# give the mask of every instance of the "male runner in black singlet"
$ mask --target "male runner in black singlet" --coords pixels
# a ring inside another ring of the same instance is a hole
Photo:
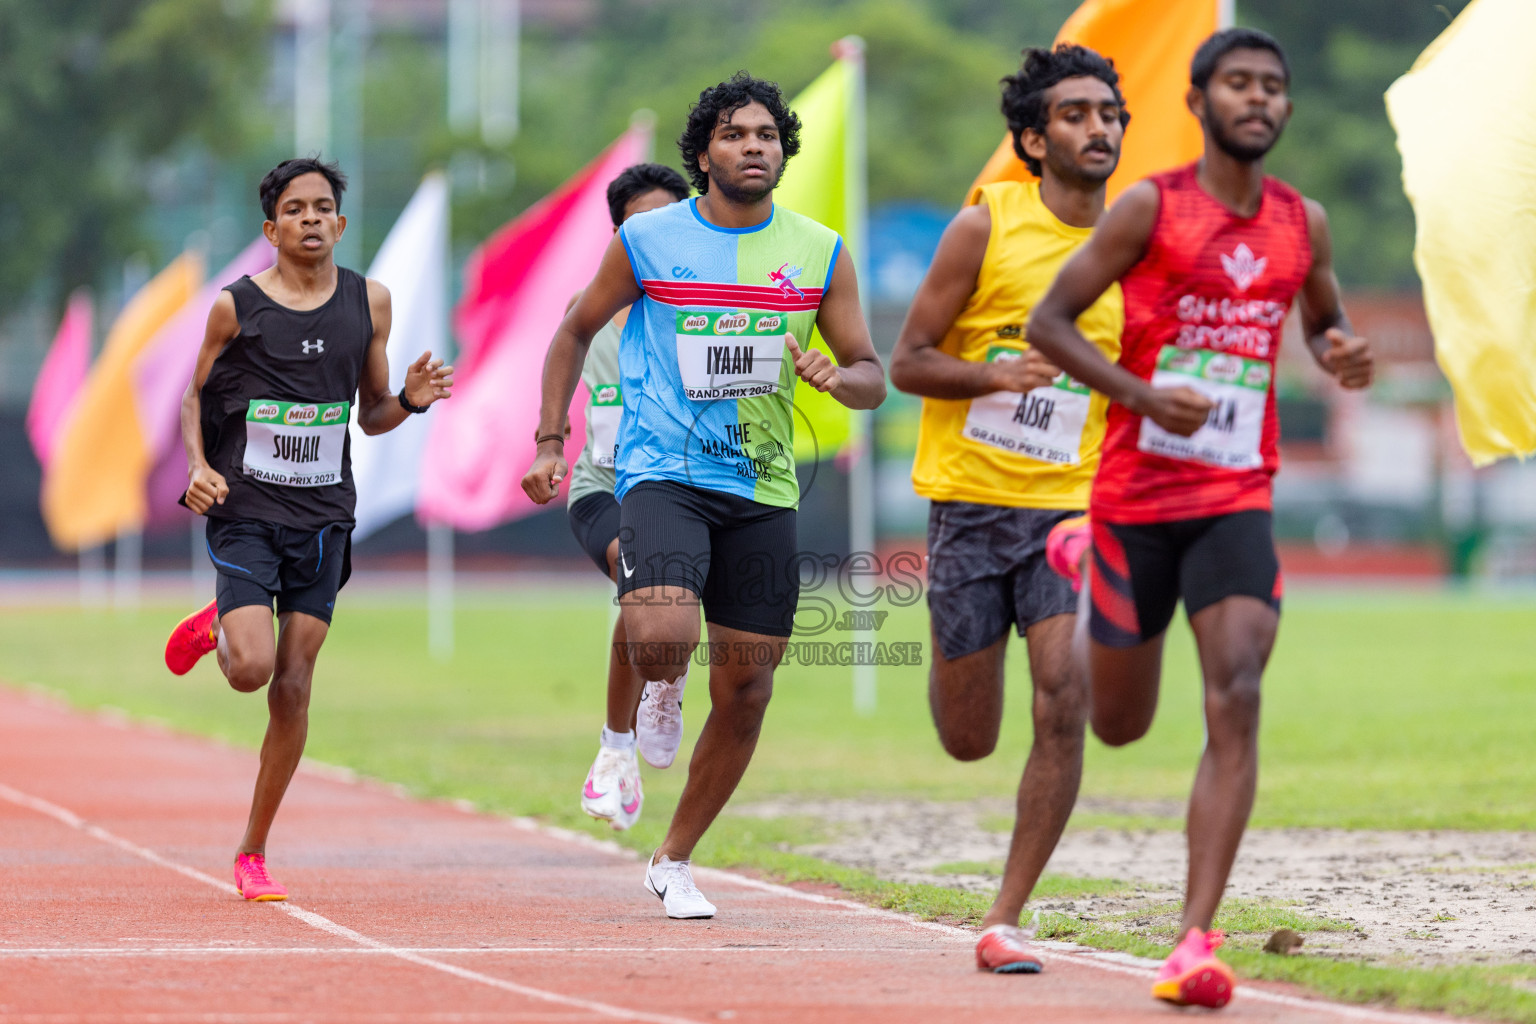
[[[425,352],[411,365],[400,393],[389,392],[386,346],[392,312],[386,287],[334,263],[333,251],[347,224],[339,210],[346,179],[335,165],[309,158],[283,161],[259,185],[266,237],[277,250],[276,266],[224,288],[212,308],[194,374],[183,401],[181,422],[189,469],[189,486],[181,501],[194,512],[208,516],[207,545],[218,574],[217,599],[179,623],[166,645],[166,664],[183,675],[205,654],[216,649],[219,665],[233,689],[250,693],[268,684],[269,721],[250,816],[233,868],[238,890],[248,900],[284,900],[288,891],[267,874],[264,857],[268,831],[304,749],[311,682],[316,658],[329,628],[335,597],[350,572],[350,540],[356,496],[351,474],[348,427],[353,400],[364,433],[382,434],[451,393],[452,369]],[[275,598],[277,618],[275,642],[272,619]]]

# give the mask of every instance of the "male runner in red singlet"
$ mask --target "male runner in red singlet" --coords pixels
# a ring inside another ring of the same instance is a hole
[[[1182,596],[1202,664],[1207,739],[1188,810],[1189,866],[1181,941],[1156,978],[1152,995],[1170,1002],[1220,1007],[1231,998],[1234,977],[1214,955],[1222,934],[1209,930],[1251,809],[1256,785],[1260,683],[1276,634],[1282,584],[1271,529],[1271,479],[1278,466],[1278,427],[1272,382],[1283,320],[1298,295],[1304,336],[1318,363],[1348,389],[1368,386],[1374,364],[1365,340],[1354,337],[1340,304],[1326,217],[1321,206],[1263,172],[1263,157],[1278,139],[1291,112],[1288,63],[1277,41],[1262,32],[1229,28],[1210,37],[1194,55],[1187,103],[1205,130],[1205,155],[1194,164],[1155,176],[1128,189],[1061,273],[1027,325],[1030,341],[1067,374],[1111,397],[1108,430],[1090,504],[1092,559],[1078,645],[1091,687],[1090,722],[1100,739],[1117,747],[1144,736],[1156,710],[1164,633]],[[1075,319],[1117,280],[1124,291],[1125,325],[1120,363],[1111,363],[1076,330]],[[1060,525],[1052,538],[1053,565],[1077,576],[1090,528],[1082,519]]]

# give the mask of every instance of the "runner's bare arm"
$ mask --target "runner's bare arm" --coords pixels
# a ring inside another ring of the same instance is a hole
[[[392,307],[390,293],[382,283],[369,279],[367,283],[370,312],[374,329],[359,385],[358,424],[366,435],[376,435],[393,429],[411,415],[400,403],[396,393],[390,389],[387,344],[392,325]],[[408,367],[403,386],[406,402],[419,407],[428,407],[437,401],[451,397],[454,368],[426,351]]]
[[[1027,391],[1051,382],[1059,371],[1035,349],[1029,349],[1024,358],[987,362],[969,361],[941,351],[938,347],[974,292],[990,238],[991,223],[990,208],[983,202],[958,212],[942,235],[929,269],[917,291],[899,335],[890,366],[890,382],[903,392],[936,399],[968,399],[999,391]]]
[[[239,335],[239,324],[232,294],[221,290],[209,314],[204,339],[200,347],[193,376],[184,395],[181,412],[181,428],[188,465],[189,484],[185,496],[187,507],[197,514],[203,514],[215,503],[222,504],[229,493],[226,479],[207,464],[201,431],[200,413],[201,405],[200,394],[215,361],[226,345]]]
[[[565,436],[570,406],[592,337],[619,312],[643,296],[620,234],[615,234],[591,283],[580,294],[557,329],[548,349],[543,371],[541,408],[536,437]],[[523,489],[535,503],[545,504],[555,496],[568,471],[561,441],[552,439],[537,443],[534,462],[522,480]]]
[[[816,325],[836,359],[836,366],[824,352],[800,345],[793,335],[786,335],[786,344],[798,376],[847,407],[857,409],[874,409],[884,401],[886,391],[884,370],[872,343],[860,303],[855,267],[845,248],[840,248],[829,284],[817,313]]]
[[[1161,196],[1155,184],[1143,181],[1129,188],[1105,215],[1088,241],[1069,259],[1033,313],[1026,330],[1027,339],[1074,379],[1104,394],[1139,415],[1145,415],[1170,432],[1188,437],[1204,424],[1212,406],[1208,398],[1188,387],[1158,388],[1107,359],[1077,328],[1076,319],[1143,257],[1156,221]]]
[[[1311,200],[1306,200],[1309,235],[1313,252],[1313,264],[1300,292],[1300,310],[1304,335],[1315,359],[1324,370],[1337,378],[1345,389],[1361,389],[1369,386],[1373,378],[1373,355],[1367,340],[1355,336],[1341,304],[1338,283],[1332,265],[1332,248],[1331,235],[1324,207]]]

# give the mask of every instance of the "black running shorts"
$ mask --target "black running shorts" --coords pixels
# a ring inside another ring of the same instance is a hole
[[[567,507],[568,519],[573,534],[581,547],[599,568],[604,576],[608,577],[610,573],[607,557],[608,548],[618,535],[620,524],[620,504],[609,491],[597,491],[585,495]]]
[[[777,638],[791,636],[799,593],[796,510],[763,504],[743,497],[666,481],[642,481],[629,489],[621,502],[618,594],[664,585],[685,588],[700,597],[707,623]]]
[[[1189,617],[1225,598],[1245,595],[1265,602],[1279,612],[1283,585],[1272,533],[1272,517],[1268,511],[1254,510],[1225,515],[1159,523],[1130,525],[1092,520],[1091,602],[1090,633],[1095,642],[1118,648],[1135,646],[1162,634],[1171,622],[1177,602],[1182,596]]]
[[[275,598],[277,613],[299,612],[330,623],[337,594],[350,575],[350,523],[333,523],[317,531],[297,529],[261,521],[209,518],[206,531],[206,544],[217,573],[217,604],[220,615],[243,606],[260,605],[272,610]]]
[[[1047,534],[1061,520],[1082,515],[1081,511],[1020,508],[959,501],[931,503],[928,533],[928,602],[934,636],[945,660],[953,660],[992,646],[1013,624],[1021,637],[1029,626],[1052,616],[1075,613],[1077,600],[1069,582],[1047,565],[1044,553]]]

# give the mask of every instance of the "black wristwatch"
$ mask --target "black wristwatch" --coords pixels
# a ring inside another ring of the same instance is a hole
[[[400,406],[408,412],[414,414],[426,413],[429,407],[425,406],[416,406],[409,402],[405,395],[405,389],[403,385],[397,396]]]

